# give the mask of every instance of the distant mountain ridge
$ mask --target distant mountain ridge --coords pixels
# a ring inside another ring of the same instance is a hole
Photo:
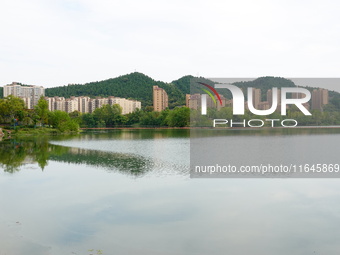
[[[191,79],[195,78],[206,82],[210,84],[214,84],[213,81],[200,77],[195,77],[190,75],[184,76],[170,83],[166,83],[161,81],[156,81],[150,77],[141,73],[135,72],[129,74],[101,81],[87,83],[83,85],[79,84],[75,84],[51,88],[46,88],[46,96],[52,97],[57,96],[68,98],[72,96],[88,96],[93,97],[100,96],[104,97],[113,96],[128,98],[132,98],[142,102],[143,106],[152,106],[152,87],[155,85],[165,89],[169,97],[169,107],[173,108],[177,106],[185,105],[185,94],[190,94],[190,85]],[[284,78],[276,77],[263,77],[250,81],[233,83],[243,89],[247,87],[261,88],[264,94],[267,90],[272,87],[291,87],[296,85],[293,82]],[[227,91],[220,90],[221,94],[230,99],[232,95]]]

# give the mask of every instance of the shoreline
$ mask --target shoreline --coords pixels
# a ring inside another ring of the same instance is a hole
[[[36,136],[55,136],[62,135],[79,134],[85,131],[98,131],[121,130],[174,130],[213,130],[217,131],[238,130],[252,130],[256,131],[263,130],[281,130],[285,129],[290,130],[294,129],[298,130],[309,129],[319,130],[326,129],[340,129],[340,125],[338,126],[308,126],[286,127],[225,127],[190,127],[122,127],[100,128],[79,128],[79,132],[61,132],[55,129],[51,128],[47,128],[27,129],[16,132],[13,130],[3,129],[2,127],[0,134],[0,141],[6,139],[10,138],[14,138]]]
[[[114,127],[110,128],[78,128],[81,130],[109,130],[126,129],[152,129],[150,130],[157,129],[193,129],[190,127]]]
[[[340,125],[338,126],[307,126],[287,127],[223,127],[225,128],[221,127],[220,128],[216,127],[215,128],[211,127],[121,127],[101,128],[80,128],[80,130],[113,130],[130,129],[139,130],[148,129],[152,130],[163,129],[183,129],[187,130],[196,129],[206,129],[223,130],[244,129],[250,129],[248,130],[257,129],[304,129],[302,128],[311,129],[325,129],[323,128],[329,129],[333,128],[335,129],[339,128],[340,130]]]

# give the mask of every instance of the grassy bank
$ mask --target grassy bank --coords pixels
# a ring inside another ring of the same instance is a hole
[[[42,127],[37,127],[35,128],[26,128],[6,129],[2,129],[4,136],[3,138],[19,137],[30,136],[51,135],[56,135],[74,133],[79,133],[77,132],[62,132],[59,130],[54,128]]]

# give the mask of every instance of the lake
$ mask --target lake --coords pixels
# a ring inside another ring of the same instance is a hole
[[[190,178],[190,130],[118,130],[85,132],[79,135],[14,139],[0,143],[0,255],[54,255],[69,254],[88,255],[93,254],[116,255],[207,255],[231,254],[235,255],[292,254],[338,254],[340,249],[338,238],[340,234],[340,179],[336,178],[213,178]],[[222,136],[236,153],[241,151],[245,155],[262,155],[262,160],[266,160],[267,151],[277,151],[276,155],[283,153],[292,157],[292,147],[299,152],[302,148],[304,153],[294,154],[294,160],[314,161],[317,146],[319,152],[329,152],[326,161],[339,161],[337,145],[340,141],[340,130],[298,130],[280,131],[276,129],[267,131],[230,130]],[[259,152],[262,144],[275,144]],[[254,142],[257,146],[240,146]],[[274,156],[269,159],[275,162],[280,157]]]

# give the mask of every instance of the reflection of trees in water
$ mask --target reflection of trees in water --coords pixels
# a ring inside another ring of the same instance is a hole
[[[37,162],[42,171],[48,163],[48,160],[78,164],[83,164],[105,168],[114,171],[119,171],[123,173],[136,176],[141,175],[151,169],[152,162],[142,157],[128,154],[113,153],[67,147],[49,144],[48,139],[46,138],[36,138],[34,139],[10,140],[4,141],[0,143],[0,166],[2,166],[6,172],[13,173],[20,170],[20,166]]]
[[[76,148],[69,148],[69,152],[61,155],[51,155],[50,158],[51,160],[64,162],[78,164],[84,164],[93,166],[97,167],[101,167],[105,168],[109,170],[117,171],[131,175],[135,175],[136,176],[144,174],[152,168],[152,161],[140,156],[136,156],[131,154],[115,153],[105,152],[101,151],[91,150]]]
[[[18,169],[24,162],[26,158],[27,154],[27,150],[22,146],[16,144],[10,143],[6,141],[7,142],[2,142],[0,145],[0,155],[1,153],[0,162],[1,166],[3,167],[6,172],[10,172],[12,173],[16,171],[18,171]]]
[[[68,148],[63,147],[49,144],[47,138],[37,138],[35,139],[27,139],[19,140],[13,139],[4,141],[0,143],[0,164],[6,172],[12,173],[19,170],[20,166],[27,164],[31,164],[37,162],[42,171],[48,163],[48,160],[51,153],[60,154],[67,153]]]

